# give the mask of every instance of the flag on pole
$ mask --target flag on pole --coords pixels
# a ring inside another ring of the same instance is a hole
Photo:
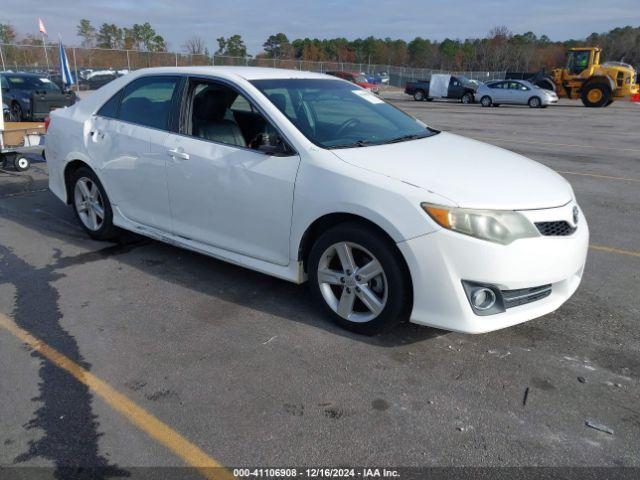
[[[43,34],[43,35],[47,35],[47,32],[44,24],[41,18],[38,18],[39,30],[39,32]]]
[[[61,78],[64,85],[69,86],[74,84],[74,80],[72,76],[68,60],[62,41],[59,41],[59,60],[61,72]]]

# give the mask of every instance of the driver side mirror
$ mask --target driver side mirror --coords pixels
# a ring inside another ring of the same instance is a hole
[[[285,156],[291,153],[286,144],[277,136],[277,135],[264,133],[260,134],[257,140],[256,145],[257,150],[269,155],[276,156]]]

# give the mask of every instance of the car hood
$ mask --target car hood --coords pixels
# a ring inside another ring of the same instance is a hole
[[[386,145],[332,150],[338,157],[348,163],[419,187],[449,199],[460,207],[466,208],[519,210],[548,208],[566,205],[573,197],[572,190],[568,182],[558,174],[539,163],[507,150],[453,134],[443,133],[422,139]]]

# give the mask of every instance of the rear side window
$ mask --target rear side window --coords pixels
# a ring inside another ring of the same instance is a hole
[[[167,129],[168,122],[174,93],[179,82],[179,77],[144,77],[132,82],[123,89],[118,118],[124,121],[159,129]]]
[[[104,117],[113,118],[117,118],[118,110],[120,104],[120,100],[122,92],[121,89],[103,105],[97,113],[99,115]]]

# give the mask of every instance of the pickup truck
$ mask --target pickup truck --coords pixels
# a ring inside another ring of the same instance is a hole
[[[64,92],[45,75],[26,73],[20,73],[2,72],[0,76],[0,86],[2,90],[3,101],[9,106],[12,121],[36,121],[44,119],[52,109],[70,106],[76,102],[76,95],[72,92]]]
[[[407,82],[405,88],[405,94],[412,95],[415,101],[431,101],[436,98],[456,99],[466,104],[474,102],[475,92],[477,88],[476,84],[465,77],[461,76],[454,76],[446,74],[432,74],[430,80],[420,80]]]

